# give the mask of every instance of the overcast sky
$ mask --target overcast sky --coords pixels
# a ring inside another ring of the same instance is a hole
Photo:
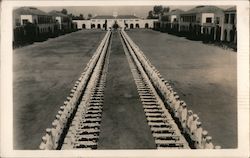
[[[75,15],[83,14],[86,17],[88,13],[91,13],[93,16],[98,15],[112,15],[114,11],[118,13],[118,15],[134,15],[134,14],[139,17],[143,17],[146,18],[148,14],[149,11],[153,9],[153,6],[109,6],[80,6],[78,7],[37,7],[40,9],[46,12],[48,12],[52,10],[56,10],[60,11],[64,8],[67,9],[68,13],[71,13]],[[184,10],[188,10],[196,6],[169,6],[171,10],[174,9],[178,8]],[[225,9],[231,7],[229,6],[219,6],[220,8]]]

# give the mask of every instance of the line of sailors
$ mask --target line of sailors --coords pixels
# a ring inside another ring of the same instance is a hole
[[[180,123],[183,129],[183,132],[189,135],[193,144],[195,148],[200,149],[219,149],[222,147],[218,146],[214,146],[212,142],[212,137],[208,135],[208,132],[202,128],[202,124],[199,120],[198,114],[194,114],[192,110],[188,110],[187,107],[186,103],[182,100],[180,100],[180,98],[170,85],[168,81],[164,80],[164,79],[159,72],[151,63],[144,54],[139,48],[130,38],[127,34],[122,31],[125,35],[130,43],[139,59],[156,87],[161,91],[163,95],[166,99],[165,101],[170,105],[170,109],[174,116]]]
[[[74,94],[79,86],[80,82],[79,80],[83,79],[82,78],[81,76],[77,82],[76,80],[76,82],[73,89],[71,90],[70,97],[67,97],[67,101],[64,102],[63,106],[60,107],[60,109],[55,117],[55,119],[52,123],[52,127],[46,129],[46,133],[45,136],[42,137],[42,141],[39,147],[39,149],[44,150],[54,150],[58,148],[61,135],[65,128],[68,121],[72,114],[78,99]]]
[[[183,132],[187,133],[190,137],[194,144],[195,148],[200,149],[219,149],[222,147],[218,146],[214,146],[212,142],[212,137],[208,135],[208,132],[202,128],[202,124],[199,120],[199,118],[197,114],[194,114],[192,110],[188,110],[187,107],[186,103],[182,100],[180,100],[180,99],[176,92],[175,93],[169,85],[169,91],[167,91],[167,94],[169,97],[168,101],[171,109],[174,114],[174,117],[178,119],[181,124],[182,128],[183,128]]]
[[[159,79],[158,80],[156,84],[156,85],[160,90],[164,89],[163,93],[165,100],[170,106],[170,110],[174,115],[174,116],[180,123],[182,127],[184,132],[190,136],[191,140],[193,145],[194,143],[194,147],[198,149],[219,149],[222,147],[218,146],[214,146],[212,142],[212,137],[208,135],[208,132],[202,128],[202,124],[199,120],[198,114],[194,114],[192,110],[188,110],[187,107],[186,103],[182,100],[180,98],[177,93],[173,89],[168,82],[163,79],[158,70],[156,70],[154,66],[153,69],[156,72],[151,75],[154,79],[155,75],[159,76],[155,78]],[[162,85],[164,84],[165,86]]]
[[[94,67],[94,66],[97,61],[98,57],[101,53],[102,47],[110,34],[110,32],[108,32],[97,49],[96,52],[89,61],[83,72],[79,78],[75,83],[73,89],[71,89],[69,97],[67,97],[67,99],[64,103],[60,108],[57,115],[56,114],[55,119],[52,123],[52,128],[48,128],[47,127],[45,136],[42,137],[42,141],[39,147],[39,149],[44,150],[54,150],[58,148],[61,135],[63,132],[69,119],[72,115],[73,111],[75,108],[81,94],[82,89],[87,82],[88,78],[88,77],[91,73],[91,71]]]

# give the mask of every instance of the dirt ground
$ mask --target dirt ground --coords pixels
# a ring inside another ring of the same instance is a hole
[[[209,134],[213,137],[213,141],[215,145],[220,145],[224,148],[237,148],[237,62],[237,53],[229,50],[224,50],[221,48],[204,44],[198,41],[193,41],[163,33],[150,30],[128,30],[128,34],[140,48],[161,73],[165,79],[169,80],[174,88],[189,107],[188,108],[193,110],[201,119],[203,128],[207,130]]]
[[[104,31],[90,30],[85,30],[76,32],[40,43],[36,43],[19,49],[15,49],[13,53],[13,59],[14,63],[13,68],[14,82],[13,80],[14,102],[14,149],[37,149],[41,141],[41,138],[44,134],[46,128],[50,127],[53,120],[56,114],[63,102],[69,94],[70,89],[71,89],[83,70],[85,66],[93,54],[99,43],[104,36],[105,32]]]

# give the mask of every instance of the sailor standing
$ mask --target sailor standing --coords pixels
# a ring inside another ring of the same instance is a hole
[[[173,103],[173,107],[174,115],[177,119],[178,117],[178,108],[179,108],[181,103],[180,99],[178,95],[176,95],[174,100]]]
[[[187,106],[185,103],[182,105],[182,109],[180,117],[181,119],[181,124],[184,130],[185,128],[186,130],[187,118]]]
[[[46,136],[45,134],[46,140],[46,147],[48,148],[45,148],[51,150],[54,149],[54,144],[53,140],[52,131],[50,128],[47,128],[46,131]]]
[[[212,143],[212,137],[211,136],[207,136],[205,145],[205,149],[213,149],[214,147],[214,145]]]
[[[197,122],[197,127],[194,132],[193,139],[195,143],[195,145],[197,149],[201,149],[202,147],[201,145],[202,141],[202,132],[203,130],[201,126],[201,122]]]
[[[182,110],[185,108],[183,106],[187,104],[185,102],[181,100],[180,103],[180,104],[177,110],[177,118],[179,118],[180,123],[181,121]]]
[[[42,139],[42,141],[39,147],[40,150],[47,150],[48,148],[47,147],[47,143],[46,145],[47,141],[47,140],[45,136],[43,136]]]
[[[208,136],[208,132],[205,130],[202,131],[202,135],[201,148],[204,149],[205,148],[206,138]]]
[[[197,114],[193,114],[193,119],[190,124],[190,132],[193,136],[193,134],[197,127],[197,123],[199,118]]]
[[[193,111],[192,110],[188,110],[187,122],[186,127],[187,125],[186,131],[189,135],[190,133],[191,122],[193,119]]]

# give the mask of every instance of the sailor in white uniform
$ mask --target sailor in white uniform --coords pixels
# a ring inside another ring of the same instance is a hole
[[[197,127],[197,123],[199,118],[197,114],[193,114],[193,119],[190,124],[190,132],[192,136]]]
[[[197,123],[197,127],[194,132],[193,136],[193,140],[195,143],[196,148],[201,149],[202,147],[201,148],[202,136],[202,132],[203,130],[201,126],[202,125],[201,122],[198,121]]]
[[[213,149],[214,147],[213,143],[212,142],[212,137],[211,136],[207,136],[206,138],[205,149]]]

